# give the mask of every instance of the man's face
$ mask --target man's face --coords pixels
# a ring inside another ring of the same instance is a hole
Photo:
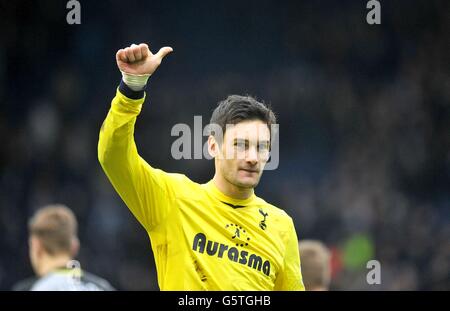
[[[267,124],[259,120],[249,120],[241,122],[226,129],[223,139],[223,143],[218,145],[218,156],[216,156],[217,165],[216,168],[218,174],[222,175],[226,181],[240,188],[254,188],[258,184],[265,165],[268,160],[270,147],[270,132]]]

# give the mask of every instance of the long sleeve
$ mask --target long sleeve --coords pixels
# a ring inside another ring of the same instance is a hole
[[[177,181],[182,179],[183,175],[167,173],[161,170],[153,168],[139,156],[134,139],[134,128],[136,119],[140,112],[145,99],[144,91],[135,92],[130,89],[122,82],[117,91],[108,114],[100,130],[98,149],[98,159],[104,171],[115,189],[136,218],[149,232],[156,226],[163,222],[170,213],[173,203]]]

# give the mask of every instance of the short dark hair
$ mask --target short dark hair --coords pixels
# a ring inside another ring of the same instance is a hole
[[[37,211],[30,220],[28,226],[30,235],[35,236],[40,240],[45,250],[51,255],[56,255],[62,253],[70,253],[72,249],[72,245],[73,239],[77,239],[77,221],[75,215],[69,208],[64,205],[58,204],[45,206]]]
[[[236,124],[248,120],[260,120],[266,124],[271,132],[271,125],[276,123],[276,117],[270,107],[266,106],[263,102],[259,102],[253,97],[248,95],[244,96],[238,95],[229,95],[226,99],[220,102],[213,112],[210,122],[210,124],[218,124],[222,130],[223,135],[225,135],[226,127],[227,124]]]

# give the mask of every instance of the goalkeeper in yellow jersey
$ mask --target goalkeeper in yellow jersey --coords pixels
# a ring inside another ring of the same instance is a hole
[[[100,132],[98,148],[98,157],[102,167],[115,189],[133,214],[148,232],[156,263],[159,286],[161,290],[304,290],[300,267],[297,237],[292,219],[282,210],[257,197],[254,192],[268,159],[271,142],[271,126],[277,122],[272,111],[252,97],[233,95],[222,101],[214,111],[211,120],[216,127],[208,138],[208,150],[215,162],[215,175],[207,184],[198,184],[181,174],[168,173],[153,167],[140,157],[134,139],[134,126],[145,99],[145,89],[148,79],[155,71],[164,57],[173,50],[169,47],[163,47],[154,55],[146,44],[132,45],[117,52],[116,59],[118,67],[122,73],[122,79]]]

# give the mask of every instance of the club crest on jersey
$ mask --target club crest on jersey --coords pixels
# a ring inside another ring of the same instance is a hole
[[[264,230],[267,228],[266,219],[267,215],[268,217],[268,213],[264,212],[264,210],[260,208],[259,211],[260,214],[264,217],[262,221],[259,223],[259,227],[263,230]]]

